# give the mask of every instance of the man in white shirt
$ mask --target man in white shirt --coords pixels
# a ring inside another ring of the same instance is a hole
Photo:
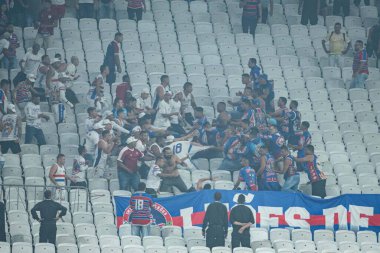
[[[148,88],[144,88],[141,92],[141,93],[140,97],[137,98],[136,107],[138,110],[147,114],[150,114],[154,112],[154,111],[152,108],[152,103],[150,93]]]
[[[89,164],[93,164],[95,155],[96,148],[99,141],[101,132],[104,130],[104,126],[103,126],[102,122],[99,122],[95,124],[94,123],[93,130],[89,131],[86,136],[84,145],[87,151],[86,157],[85,157],[89,162]]]
[[[156,160],[155,164],[152,165],[149,171],[147,178],[147,183],[146,181],[147,187],[147,193],[151,194],[154,198],[155,196],[152,195],[157,195],[157,193],[160,187],[162,179],[161,179],[159,175],[162,173],[162,168],[165,164],[165,161],[163,157],[157,157]]]
[[[187,133],[186,132],[180,124],[181,116],[181,101],[183,97],[181,90],[176,92],[174,92],[174,97],[170,102],[171,109],[171,113],[174,113],[174,115],[170,117],[170,121],[171,125],[170,130],[175,132],[181,135],[185,135]]]
[[[101,117],[96,110],[96,108],[94,107],[89,107],[87,110],[88,116],[90,116],[86,119],[85,123],[86,133],[87,133],[94,129],[93,128],[94,124],[95,124],[101,120]]]
[[[20,82],[25,80],[27,75],[30,74],[34,74],[36,77],[38,68],[41,62],[41,59],[43,55],[44,54],[40,52],[40,45],[36,43],[34,43],[30,52],[30,50],[25,54],[23,58],[19,63],[20,68],[21,70],[16,76],[13,80],[13,85],[15,86]]]
[[[41,128],[41,118],[45,119],[47,121],[49,120],[49,116],[45,114],[41,113],[40,104],[40,97],[38,96],[33,96],[32,101],[27,103],[24,109],[26,117],[26,125],[25,140],[25,144],[31,144],[32,142],[33,137],[35,137],[37,141],[38,145],[45,145],[46,143],[45,139],[44,134]]]
[[[170,100],[172,95],[173,94],[169,91],[165,93],[164,98],[162,101],[160,101],[158,105],[156,118],[154,124],[154,126],[161,128],[165,128],[166,129],[170,127],[171,126],[170,119],[171,116],[178,115],[178,113],[173,113],[171,112],[172,108],[171,109]]]

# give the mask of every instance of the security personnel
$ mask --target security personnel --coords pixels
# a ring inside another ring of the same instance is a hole
[[[230,214],[230,221],[232,225],[233,229],[232,235],[231,242],[232,249],[239,247],[250,247],[250,228],[255,222],[251,209],[244,205],[245,201],[245,196],[241,193],[238,198],[238,205],[232,208]]]
[[[221,203],[220,202],[222,196],[220,192],[216,192],[214,195],[215,202],[210,204],[207,209],[204,219],[202,229],[202,233],[204,237],[206,234],[206,246],[211,249],[218,246],[225,246],[225,238],[227,237],[228,227],[228,217],[227,210],[226,206]]]
[[[48,243],[55,244],[57,227],[56,226],[56,221],[65,216],[68,209],[56,202],[51,199],[53,193],[49,190],[46,190],[44,193],[45,200],[36,204],[32,209],[31,212],[33,219],[34,219],[41,223],[40,227],[39,238],[39,243]],[[39,218],[37,214],[38,210],[41,213]]]

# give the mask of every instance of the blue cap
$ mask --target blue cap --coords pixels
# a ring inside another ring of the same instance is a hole
[[[277,126],[277,120],[273,118],[271,118],[267,120],[268,124],[273,126]]]

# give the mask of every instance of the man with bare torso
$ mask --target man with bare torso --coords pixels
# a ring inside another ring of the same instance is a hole
[[[174,186],[178,188],[181,192],[186,192],[189,190],[188,188],[182,179],[178,170],[177,165],[181,165],[186,166],[186,165],[183,161],[185,160],[183,159],[179,159],[178,156],[174,155],[172,151],[169,147],[165,147],[162,152],[165,162],[162,173],[161,172],[159,176],[162,178],[162,181],[160,189],[161,192],[170,192],[172,187]]]

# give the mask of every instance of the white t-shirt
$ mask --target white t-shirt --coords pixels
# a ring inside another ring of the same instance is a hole
[[[137,98],[136,104],[136,108],[145,110],[146,108],[147,107],[152,108],[152,104],[150,96],[148,98],[144,100],[144,99],[140,98],[142,97]]]
[[[85,122],[86,132],[87,133],[91,131],[92,129],[93,131],[93,127],[95,123],[95,119],[91,118],[87,118]]]
[[[10,45],[9,41],[6,39],[1,39],[0,42],[0,59],[3,58],[4,54],[3,56],[3,51],[4,49],[8,49]]]
[[[160,167],[158,165],[154,164],[153,164],[150,169],[147,178],[147,182],[146,184],[147,188],[151,188],[155,190],[156,192],[159,188],[161,183],[161,178],[157,176],[162,172],[162,171]]]
[[[181,106],[181,102],[180,101],[176,101],[172,99],[170,102],[171,109],[171,113],[177,112],[180,113]],[[175,115],[173,115],[172,117],[171,115],[170,122],[173,124],[178,124],[179,122],[179,116]]]
[[[79,155],[75,157],[72,170],[72,177],[75,182],[83,182],[86,180],[85,177],[85,171],[86,171],[88,167],[86,164],[85,158],[82,156]]]
[[[187,98],[184,91],[183,93],[182,91],[183,97],[182,105],[184,108],[184,113],[192,113],[193,109],[191,105],[192,98],[192,94],[191,93],[187,95]]]
[[[144,153],[146,150],[146,145],[141,142],[143,141],[139,140],[136,142],[136,147],[134,147],[140,151],[140,152]]]
[[[90,131],[86,136],[86,143],[85,145],[87,152],[95,157],[96,157],[95,151],[100,138],[99,133],[95,131]]]
[[[40,115],[41,113],[40,105],[35,105],[34,103],[30,102],[28,102],[25,107],[24,109],[26,117],[26,124],[35,128],[41,129],[41,118],[38,117],[39,113]]]
[[[167,128],[171,126],[170,121],[170,119],[166,117],[163,117],[162,114],[170,114],[171,112],[171,107],[170,102],[168,103],[163,100],[159,102],[157,115],[156,118],[154,125],[157,127],[163,128]]]
[[[37,71],[41,61],[41,56],[42,58],[43,54],[39,52],[35,55],[31,52],[33,51],[28,51],[24,56],[23,60],[25,61],[24,66],[24,72],[27,76],[29,74],[33,74],[37,75]]]

